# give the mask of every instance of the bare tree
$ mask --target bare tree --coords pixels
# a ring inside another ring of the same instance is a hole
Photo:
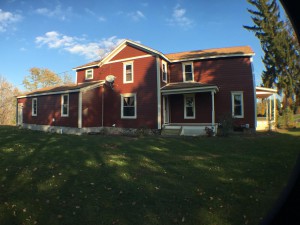
[[[15,124],[16,112],[16,99],[15,97],[19,94],[19,90],[12,84],[7,81],[4,77],[0,75],[0,125],[10,125]]]

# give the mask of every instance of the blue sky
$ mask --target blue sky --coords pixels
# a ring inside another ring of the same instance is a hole
[[[162,0],[158,1],[154,0],[112,0],[108,1],[94,0],[76,1],[78,0],[0,0],[0,74],[22,90],[22,81],[31,67],[47,68],[59,74],[67,72],[75,78],[75,73],[72,68],[97,59],[111,50],[124,39],[128,39],[139,42],[163,53],[170,53],[184,51],[235,46],[248,45],[255,51],[254,62],[254,71],[256,78],[256,83],[260,84],[260,77],[263,67],[261,60],[263,55],[259,41],[253,34],[244,29],[242,25],[253,25],[247,9],[252,7],[244,0]]]

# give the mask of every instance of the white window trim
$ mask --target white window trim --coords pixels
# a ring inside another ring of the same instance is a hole
[[[166,83],[167,83],[168,77],[168,72],[167,63],[164,61],[162,61],[162,81]],[[164,81],[163,74],[164,74],[163,70],[163,66],[165,66],[166,72],[166,78]]]
[[[194,80],[194,69],[193,62],[185,62],[183,63],[182,64],[183,77],[183,81],[186,82],[193,82]],[[192,80],[191,81],[187,81],[186,79],[185,68],[186,65],[191,65],[192,67]]]
[[[69,94],[64,94],[62,95],[61,96],[61,117],[68,117],[69,115],[69,105],[70,103],[69,98]],[[67,110],[67,114],[63,114],[63,105],[64,101],[63,103],[64,97],[64,96],[68,96],[68,101]]]
[[[134,81],[134,68],[133,61],[126,61],[128,62],[123,62],[123,83],[133,83]],[[127,65],[131,65],[132,73],[132,80],[130,81],[126,81],[126,67]]]
[[[234,91],[232,92],[231,93],[232,110],[232,116],[235,118],[244,118],[244,107],[243,92],[241,91]],[[241,115],[234,115],[234,96],[237,95],[241,95]]]
[[[136,119],[137,117],[137,102],[136,93],[124,93],[126,94],[121,94],[121,118],[124,119]],[[124,103],[123,98],[126,97],[134,97],[134,116],[124,116],[123,111],[124,104],[122,103]]]
[[[184,97],[184,119],[194,119],[196,118],[196,114],[195,99],[195,95],[193,94],[185,94]],[[191,117],[186,115],[186,98],[189,97],[193,97],[193,109],[194,115]]]
[[[32,116],[37,116],[37,111],[38,105],[37,98],[33,98],[32,101]],[[36,101],[36,113],[34,113],[34,101]]]
[[[92,80],[93,78],[93,74],[94,70],[92,69],[87,69],[89,70],[85,70],[85,80]],[[90,78],[87,77],[88,71],[92,71],[92,77]]]

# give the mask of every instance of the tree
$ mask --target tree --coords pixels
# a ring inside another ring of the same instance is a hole
[[[19,94],[19,90],[5,79],[4,77],[0,75],[0,125],[10,125],[15,124],[16,112],[16,101],[15,97]]]
[[[262,74],[263,87],[277,87],[280,94],[284,92],[284,97],[288,99],[295,95],[299,89],[299,64],[300,60],[299,53],[299,46],[296,40],[294,34],[288,21],[284,23],[280,18],[279,7],[275,0],[246,0],[258,10],[256,11],[248,9],[248,13],[252,14],[252,20],[255,26],[244,26],[244,28],[255,33],[255,36],[259,38],[261,43],[261,46],[264,52],[264,56],[262,60],[265,66],[265,69]],[[286,108],[289,105],[285,105]]]
[[[24,86],[27,90],[32,91],[41,88],[53,86],[68,84],[72,83],[72,80],[70,75],[66,73],[65,72],[63,76],[60,76],[48,69],[34,67],[30,69],[29,70],[30,74],[26,76],[25,77],[23,81]]]

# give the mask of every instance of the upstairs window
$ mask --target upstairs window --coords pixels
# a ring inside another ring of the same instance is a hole
[[[136,94],[122,94],[121,97],[121,118],[125,118],[134,119],[136,118]]]
[[[133,83],[133,62],[127,62],[123,63],[123,82],[126,83]]]
[[[187,119],[195,119],[195,95],[185,95],[184,98],[184,118]]]
[[[69,96],[68,94],[64,94],[63,96],[62,94],[61,101],[61,116],[64,117],[68,117],[69,115]]]
[[[162,61],[162,81],[167,83],[167,63],[164,61]]]
[[[93,79],[93,69],[88,69],[90,70],[86,70],[85,73],[85,78],[86,80],[90,80]]]
[[[187,63],[183,63],[183,81],[185,82],[194,81],[193,63],[191,62]]]
[[[232,116],[236,118],[243,118],[244,116],[244,112],[243,107],[244,109],[243,96],[243,92],[232,92]]]
[[[33,98],[32,101],[32,116],[37,116],[37,98]]]

